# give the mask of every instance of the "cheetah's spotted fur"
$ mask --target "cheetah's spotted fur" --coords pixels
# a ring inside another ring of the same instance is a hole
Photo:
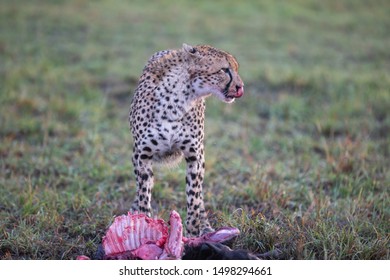
[[[205,163],[204,158],[204,122],[205,96],[214,95],[223,101],[229,103],[242,96],[243,92],[243,83],[238,74],[238,64],[235,58],[228,53],[206,45],[192,46],[184,44],[182,48],[177,50],[167,50],[158,52],[151,57],[145,67],[141,76],[131,104],[129,120],[134,140],[133,153],[133,161],[137,187],[135,200],[132,205],[132,210],[150,214],[151,210],[151,192],[153,185],[153,176],[152,165],[153,161],[162,162],[168,162],[177,160],[184,156],[187,164],[186,182],[187,210],[186,226],[188,235],[196,236],[212,230],[207,219],[203,201],[202,189]]]

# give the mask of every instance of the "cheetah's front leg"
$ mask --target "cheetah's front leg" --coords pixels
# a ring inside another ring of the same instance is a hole
[[[204,206],[202,190],[204,174],[204,159],[203,148],[200,148],[198,152],[189,153],[185,155],[187,165],[186,182],[187,208],[187,215],[186,224],[187,234],[190,236],[198,236],[203,234],[207,232],[213,231],[208,221]],[[189,150],[193,150],[192,148]]]
[[[136,195],[133,203],[131,209],[133,211],[137,211],[151,215],[151,193],[153,186],[154,181],[153,176],[152,163],[151,156],[147,154],[143,153],[139,153],[135,151],[133,155],[133,161],[134,169],[136,180]]]

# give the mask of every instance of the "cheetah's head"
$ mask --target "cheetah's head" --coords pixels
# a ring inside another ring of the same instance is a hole
[[[229,103],[233,102],[236,98],[240,98],[244,92],[244,85],[238,73],[238,64],[235,58],[230,54],[226,52],[207,45],[200,45],[193,47],[183,43],[183,50],[189,63],[189,72],[192,86],[198,96],[205,96],[210,94],[214,95],[224,102]]]

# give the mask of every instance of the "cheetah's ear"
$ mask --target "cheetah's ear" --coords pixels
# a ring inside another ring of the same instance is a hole
[[[190,45],[183,43],[183,50],[191,54],[195,54],[197,52],[196,48]]]

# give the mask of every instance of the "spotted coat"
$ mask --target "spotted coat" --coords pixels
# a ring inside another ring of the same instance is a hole
[[[134,95],[130,109],[129,121],[134,140],[133,153],[133,162],[137,188],[131,210],[151,214],[151,193],[153,185],[153,162],[171,163],[179,160],[184,157],[187,165],[186,170],[186,185],[187,211],[186,228],[189,236],[196,236],[212,230],[208,221],[204,205],[202,190],[205,170],[204,147],[204,124],[205,96],[214,95],[224,102],[230,103],[243,95],[243,83],[238,74],[238,64],[235,58],[228,53],[206,45],[192,46],[184,44],[181,49],[160,51],[153,55],[145,66]]]

